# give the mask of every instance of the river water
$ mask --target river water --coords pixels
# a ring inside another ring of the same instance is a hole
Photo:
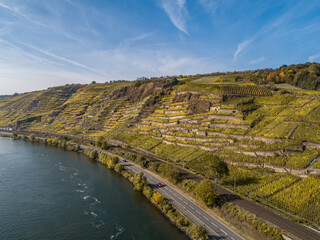
[[[91,161],[82,154],[63,150],[41,144],[18,141],[8,138],[0,137],[0,240],[33,239],[75,239],[79,240],[96,239],[106,239],[161,240],[187,240],[186,236],[174,226],[153,206],[149,203],[141,193],[134,191],[132,185],[126,180],[97,162]]]

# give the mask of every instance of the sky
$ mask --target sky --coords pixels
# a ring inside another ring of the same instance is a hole
[[[320,61],[320,1],[314,0],[186,0],[0,0],[0,95],[17,93],[43,89],[54,86],[75,83],[105,82],[112,80],[134,80],[139,77],[145,77],[205,73],[264,68],[275,68],[285,64],[291,64]]]

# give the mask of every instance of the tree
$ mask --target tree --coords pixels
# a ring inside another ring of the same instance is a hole
[[[152,197],[153,193],[153,189],[149,186],[144,186],[143,190],[143,194],[149,199]]]
[[[93,151],[90,151],[89,156],[90,157],[88,158],[95,159],[98,157],[98,152],[96,150],[92,150]]]
[[[163,200],[162,196],[159,192],[155,192],[152,197],[152,203],[156,204],[157,205]]]
[[[149,164],[149,161],[144,157],[146,156],[140,155],[139,154],[136,160],[139,164],[145,168],[147,168]]]
[[[122,172],[124,168],[122,164],[121,163],[117,163],[114,168],[114,169],[117,173],[121,173]]]
[[[229,174],[229,171],[227,163],[222,159],[215,155],[209,154],[195,160],[191,161],[187,164],[188,167],[197,171],[198,171],[205,176],[212,179],[215,178],[220,178]]]
[[[113,169],[114,169],[117,164],[118,164],[119,160],[120,159],[116,156],[113,157],[108,159],[110,160],[107,161],[107,164],[108,168]]]
[[[160,164],[158,168],[158,172],[162,175],[168,178],[168,180],[175,184],[176,184],[181,181],[181,178],[180,173],[177,168],[174,167],[170,164]]]
[[[142,191],[145,185],[146,186],[147,186],[147,182],[146,178],[142,172],[139,172],[134,175],[133,181],[134,189],[138,191]]]
[[[197,185],[194,191],[197,197],[206,205],[210,207],[211,207],[217,204],[218,202],[218,196],[214,190],[214,185],[212,181],[208,179],[204,179]]]

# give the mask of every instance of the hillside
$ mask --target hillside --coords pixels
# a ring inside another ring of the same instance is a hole
[[[271,78],[263,85],[256,78],[249,80],[254,72],[189,76],[171,80],[159,79],[150,79],[131,82],[119,82],[83,85],[68,85],[35,92],[0,98],[0,127],[5,128],[9,127],[18,130],[50,132],[75,135],[82,137],[95,139],[101,135],[106,139],[114,139],[141,148],[166,160],[211,178],[208,159],[209,155],[216,155],[229,162],[230,176],[219,181],[227,186],[232,185],[235,176],[238,182],[236,191],[250,198],[255,199],[306,219],[320,225],[320,180],[317,176],[320,172],[320,92],[315,90],[306,90],[288,85],[289,80],[285,80],[289,68],[281,81],[274,82]],[[268,70],[267,77],[278,70]],[[293,85],[302,87],[301,83]],[[285,71],[284,67],[278,74]]]

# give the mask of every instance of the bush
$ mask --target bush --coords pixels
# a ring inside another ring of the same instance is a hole
[[[190,225],[190,221],[184,217],[182,216],[180,216],[177,221],[178,224],[184,227],[188,227]]]
[[[196,239],[198,240],[207,239],[206,233],[205,229],[201,226],[193,224],[189,229],[189,233]]]

